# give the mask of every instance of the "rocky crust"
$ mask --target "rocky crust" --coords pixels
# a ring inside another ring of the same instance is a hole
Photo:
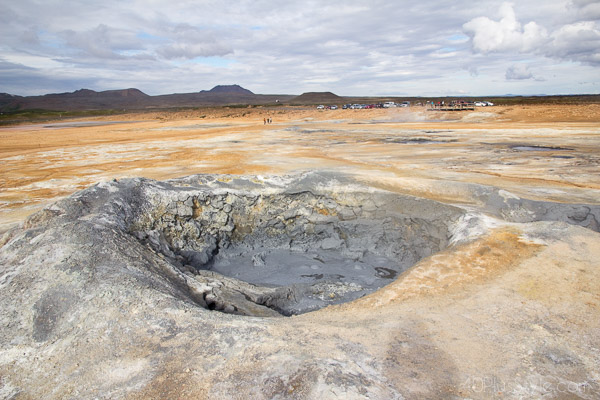
[[[67,199],[32,217],[26,226],[37,229],[59,229],[69,235],[89,238],[88,245],[94,253],[118,253],[123,243],[128,243],[128,251],[163,265],[164,280],[197,304],[207,309],[242,315],[273,316],[297,314],[356,299],[389,283],[400,273],[421,259],[445,248],[449,244],[450,227],[464,213],[457,208],[432,201],[370,189],[345,179],[311,174],[298,177],[276,178],[234,178],[226,176],[196,176],[165,182],[136,179],[100,184]],[[99,231],[94,235],[85,235],[90,229]],[[86,254],[79,257],[100,257]],[[106,240],[109,232],[114,238]]]
[[[164,182],[133,179],[101,183],[61,201],[34,215],[21,227],[5,235],[0,253],[1,276],[0,395],[4,398],[135,398],[192,396],[226,398],[235,394],[257,398],[332,398],[456,398],[467,367],[455,373],[451,356],[434,347],[434,340],[424,334],[414,312],[428,307],[433,316],[442,314],[459,300],[451,296],[441,300],[438,294],[469,282],[486,281],[536,255],[543,249],[577,234],[587,246],[597,240],[599,206],[531,202],[492,188],[478,187],[476,199],[480,206],[467,209],[371,188],[344,176],[313,173],[286,177],[195,176]],[[597,343],[597,337],[585,337],[581,345],[539,351],[550,375],[569,369],[572,381],[589,379],[588,394],[598,386],[590,367],[598,357],[583,354]],[[362,297],[388,284],[381,290],[356,302],[290,318],[267,318],[301,314]],[[437,371],[411,384],[410,371],[424,375],[421,364]],[[523,224],[535,220],[560,220],[590,228],[570,228],[565,223]],[[521,340],[517,321],[513,340]],[[416,303],[409,300],[429,292]],[[458,330],[456,337],[474,332]]]

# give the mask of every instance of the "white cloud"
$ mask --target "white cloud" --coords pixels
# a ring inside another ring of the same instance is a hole
[[[585,21],[563,26],[552,34],[552,42],[548,52],[549,55],[590,63],[591,64],[600,65],[600,28],[597,22]]]
[[[176,42],[166,46],[161,47],[156,51],[159,55],[167,59],[178,59],[176,58],[192,59],[199,57],[223,56],[231,53],[231,49],[215,41],[206,41],[199,43],[180,43]]]
[[[600,1],[596,0],[572,0],[569,6],[574,9],[575,9],[578,16],[586,20],[595,20],[600,19]]]
[[[464,24],[463,29],[471,38],[473,52],[482,54],[495,53],[518,53],[539,55],[552,58],[577,61],[591,64],[600,65],[600,27],[597,21],[580,21],[562,25],[557,29],[549,33],[543,26],[533,21],[529,22],[523,26],[518,21],[512,4],[504,2],[500,7],[499,13],[501,17],[498,22],[484,16],[475,18]],[[578,15],[581,10],[595,10],[598,3],[587,0],[576,0],[569,5],[577,9]]]
[[[600,92],[598,80],[598,21],[593,19],[598,2],[586,0],[550,0],[540,3],[531,2],[503,3],[499,0],[480,0],[468,4],[451,0],[399,3],[388,0],[305,0],[301,2],[284,2],[273,0],[205,0],[178,2],[167,0],[87,0],[79,2],[20,0],[6,3],[0,16],[0,61],[0,92],[23,94],[69,91],[85,87],[97,90],[137,87],[150,94],[206,90],[217,84],[237,83],[257,93],[297,93],[326,90],[342,95],[411,94],[449,94],[463,91],[474,94],[502,94],[507,76],[512,83],[511,92],[549,93],[566,90]],[[533,78],[514,79],[528,74],[512,66],[528,65]],[[558,69],[560,78],[542,83],[536,76],[554,76]],[[587,83],[583,86],[571,84],[574,79]]]
[[[141,48],[141,43],[134,33],[126,29],[114,28],[103,24],[99,24],[94,28],[84,31],[75,31],[70,29],[58,33],[71,48],[81,51],[92,57],[113,59],[125,58],[118,52],[122,50],[136,50]]]
[[[477,17],[466,23],[463,26],[464,31],[471,37],[474,51],[483,53],[508,51],[527,52],[531,51],[548,41],[548,33],[544,28],[533,21],[529,22],[523,28],[517,20],[513,7],[510,3],[503,3],[500,8],[499,13],[501,17],[500,21],[495,21],[487,17]]]
[[[161,56],[167,59],[181,58],[188,59],[192,59],[198,57],[223,56],[232,53],[231,47],[217,39],[217,34],[207,29],[200,29],[187,24],[179,24],[171,29],[168,34],[171,43],[157,48],[157,53]]]
[[[507,80],[521,80],[532,79],[534,78],[532,73],[526,65],[521,64],[517,64],[509,67],[506,71],[505,76]]]

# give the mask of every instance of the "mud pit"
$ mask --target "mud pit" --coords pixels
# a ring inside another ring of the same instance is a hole
[[[272,182],[260,182],[258,178],[234,178],[222,176],[195,176],[172,182],[177,188],[154,183],[151,191],[144,189],[141,204],[129,231],[140,241],[165,257],[171,264],[211,288],[203,291],[200,304],[206,308],[236,314],[262,316],[299,314],[353,300],[378,289],[394,280],[397,275],[423,258],[444,249],[448,245],[449,227],[462,213],[459,209],[433,201],[368,189],[354,184],[340,192],[340,182],[318,174],[309,174],[300,178],[271,178]]]

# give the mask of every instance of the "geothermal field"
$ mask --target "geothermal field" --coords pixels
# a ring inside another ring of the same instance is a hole
[[[62,120],[0,127],[0,321],[0,398],[213,399],[490,399],[598,399],[600,388],[600,104],[495,106],[457,112],[428,111],[423,107],[319,111],[312,107],[225,107]]]

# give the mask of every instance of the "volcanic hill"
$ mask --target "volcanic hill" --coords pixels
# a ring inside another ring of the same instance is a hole
[[[343,98],[331,92],[306,92],[290,100],[290,104],[305,104],[328,103],[339,103],[344,101]]]

